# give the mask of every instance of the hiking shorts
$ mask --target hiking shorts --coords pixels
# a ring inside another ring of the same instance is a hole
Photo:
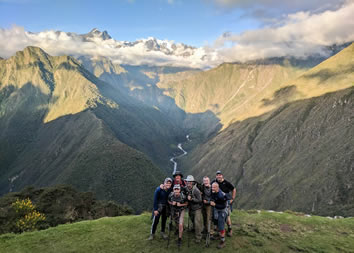
[[[221,231],[225,229],[225,224],[228,214],[227,208],[223,209],[218,209],[214,208],[213,218],[214,220],[214,224],[217,225],[219,231]]]
[[[185,210],[184,209],[177,211],[173,211],[172,215],[173,219],[176,224],[184,224],[184,220]]]

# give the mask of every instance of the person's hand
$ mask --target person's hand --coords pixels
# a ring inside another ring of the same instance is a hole
[[[216,205],[214,201],[210,201],[210,205],[213,206],[215,206]]]
[[[164,184],[160,184],[160,188],[163,189],[164,189]]]
[[[157,216],[159,213],[156,209],[154,212],[154,216]]]
[[[191,201],[192,199],[192,198],[189,194],[188,196],[188,200]]]
[[[206,205],[208,202],[208,201],[204,199],[203,201]]]
[[[234,200],[232,198],[230,201],[230,204],[232,204]]]
[[[175,200],[174,202],[173,200],[172,205],[175,206],[176,204]]]
[[[183,205],[179,202],[177,202],[177,206],[179,207]]]

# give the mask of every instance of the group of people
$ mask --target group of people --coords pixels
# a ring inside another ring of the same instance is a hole
[[[221,171],[217,171],[215,179],[211,182],[209,177],[204,176],[202,185],[195,181],[194,177],[190,174],[184,181],[183,175],[180,171],[176,171],[173,175],[173,179],[169,178],[165,179],[163,184],[157,187],[154,194],[153,219],[150,235],[148,240],[153,240],[155,235],[160,218],[161,218],[161,237],[168,240],[170,235],[166,235],[166,226],[167,218],[170,217],[170,225],[173,220],[176,225],[176,234],[178,234],[177,244],[180,246],[182,242],[183,231],[184,227],[184,218],[186,210],[188,210],[188,216],[192,223],[188,228],[195,233],[195,242],[200,243],[202,239],[203,233],[213,239],[221,239],[217,247],[220,249],[225,246],[225,222],[228,228],[227,236],[232,237],[232,231],[230,215],[232,210],[232,205],[236,195],[236,188],[229,182],[225,180]],[[215,227],[218,232],[213,232]]]

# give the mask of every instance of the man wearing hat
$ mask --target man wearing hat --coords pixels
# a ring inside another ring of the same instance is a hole
[[[186,187],[186,183],[184,179],[183,178],[183,173],[182,175],[181,171],[175,171],[173,174],[173,178],[174,180],[172,182],[172,189],[173,187],[173,186],[178,184],[179,186],[180,184],[181,190],[181,191],[185,193],[187,195]],[[161,183],[160,188],[163,189],[163,184],[162,185]]]
[[[153,214],[153,220],[149,238],[147,239],[149,240],[153,240],[157,227],[157,226],[159,222],[160,216],[162,216],[161,229],[161,235],[163,239],[167,239],[167,234],[166,236],[165,231],[167,216],[167,209],[168,197],[171,192],[172,179],[167,177],[164,181],[163,187],[161,188],[160,186],[156,188],[154,195]]]
[[[181,171],[175,171],[173,175],[174,181],[173,179],[172,186],[172,187],[177,184],[181,186],[181,189],[184,193],[185,191],[186,183],[184,179],[183,181],[183,173],[182,175]]]
[[[234,200],[236,196],[236,189],[229,181],[225,180],[223,175],[221,171],[219,169],[216,173],[216,179],[212,181],[212,183],[216,182],[219,184],[219,188],[226,194],[228,194],[230,195],[230,199],[228,202],[228,214],[227,221],[228,231],[227,236],[231,237],[232,235],[232,227],[230,215],[232,211],[232,205]]]
[[[171,210],[171,217],[175,222],[177,226],[178,224],[178,246],[180,246],[182,242],[183,228],[184,220],[185,208],[186,208],[188,204],[187,197],[182,191],[181,193],[181,188],[179,184],[177,184],[173,186],[173,192],[171,192],[168,198],[168,203],[170,204]]]
[[[189,217],[191,220],[194,226],[196,243],[200,243],[202,238],[203,223],[202,222],[202,195],[200,191],[197,187],[197,185],[192,175],[189,175],[186,180],[187,184],[188,197],[189,209]]]

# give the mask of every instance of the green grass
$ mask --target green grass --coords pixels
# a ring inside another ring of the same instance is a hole
[[[226,252],[354,252],[354,218],[349,218],[332,220],[324,217],[308,217],[285,213],[279,213],[234,211],[232,217],[234,234],[232,238],[226,238],[226,247],[221,251]],[[151,224],[150,215],[146,213],[138,216],[124,216],[112,218],[103,218],[98,220],[62,225],[47,230],[23,233],[18,235],[14,234],[7,234],[0,236],[0,252],[83,252],[177,252],[176,236],[171,234],[171,239],[169,249],[166,248],[168,242],[159,238],[159,227],[156,239],[151,242],[146,240],[149,234]],[[215,251],[218,242],[212,241],[209,248],[205,248],[204,243],[196,244],[193,240],[193,233],[184,234],[183,242],[180,252],[210,252]],[[188,244],[188,235],[190,239],[190,248]]]

